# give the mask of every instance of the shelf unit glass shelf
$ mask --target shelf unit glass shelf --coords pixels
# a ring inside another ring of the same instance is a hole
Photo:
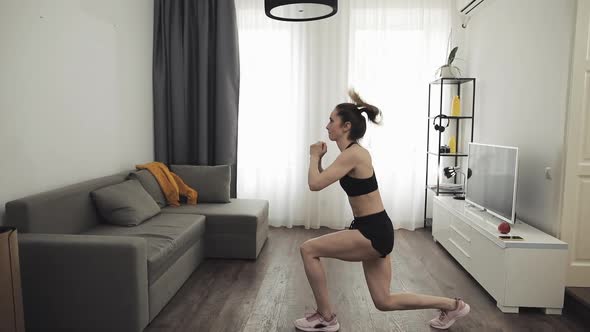
[[[475,81],[475,78],[440,78],[436,80],[431,82],[431,84],[437,85],[442,84],[461,84]]]
[[[466,157],[469,155],[465,153],[444,153],[428,152],[429,155],[434,156],[448,157]]]

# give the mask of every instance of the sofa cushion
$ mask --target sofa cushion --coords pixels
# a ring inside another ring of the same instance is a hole
[[[194,244],[198,241],[202,239],[205,229],[205,217],[201,215],[185,214],[159,214],[135,227],[125,227],[113,225],[98,225],[82,234],[97,235],[128,236],[145,238],[148,246],[147,259],[149,282],[150,286],[155,281],[180,257]]]
[[[129,171],[117,174],[70,185],[65,187],[29,196],[6,203],[6,225],[16,226],[19,233],[75,234],[82,232],[100,223],[100,217],[97,213],[95,205],[91,198],[90,193],[96,189],[123,182]]]
[[[137,180],[128,180],[121,183],[105,187],[91,192],[91,196],[95,203],[100,214],[106,222],[117,225],[126,226],[135,226],[152,217],[160,212],[160,208]]]
[[[268,214],[269,203],[265,200],[251,199],[230,199],[230,203],[198,203],[196,206],[192,205],[182,205],[179,207],[167,207],[162,209],[162,214],[197,214],[206,216],[207,224],[207,233],[227,233],[256,234],[257,227],[262,226],[266,221]]]
[[[139,181],[143,187],[148,193],[153,198],[160,208],[165,207],[167,203],[164,193],[163,193],[159,184],[153,174],[146,169],[142,169],[137,171],[131,172],[128,177],[130,179],[134,179]]]
[[[227,165],[212,166],[198,165],[171,165],[170,170],[176,174],[190,187],[194,189],[198,192],[198,203],[230,203],[231,166]]]

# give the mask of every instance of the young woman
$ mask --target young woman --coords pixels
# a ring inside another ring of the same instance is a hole
[[[327,151],[326,143],[318,142],[310,146],[310,162],[308,176],[308,183],[311,191],[320,191],[338,180],[348,196],[354,217],[349,229],[332,233],[309,240],[303,243],[300,248],[306,274],[314,295],[317,307],[315,312],[295,321],[295,326],[302,331],[337,331],[340,326],[329,300],[326,278],[320,258],[324,257],[362,263],[367,284],[373,301],[377,309],[383,311],[405,310],[434,308],[440,310],[440,314],[429,322],[433,328],[445,329],[451,326],[455,320],[468,314],[470,310],[470,306],[459,298],[450,298],[408,293],[390,294],[391,270],[391,256],[394,243],[394,232],[392,224],[383,206],[369,152],[356,142],[365,135],[366,121],[362,115],[364,111],[370,121],[377,124],[376,117],[381,114],[378,108],[364,102],[356,92],[350,90],[349,95],[355,103],[344,103],[337,105],[331,113],[327,128],[330,141],[335,141],[341,152],[333,163],[324,171],[321,166],[321,159]]]

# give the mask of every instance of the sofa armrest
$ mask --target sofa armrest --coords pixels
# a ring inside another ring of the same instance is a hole
[[[147,261],[147,248],[145,239],[129,237],[89,235],[39,234],[19,234],[19,250],[26,325],[28,329],[52,330],[109,331],[142,331],[149,321]]]

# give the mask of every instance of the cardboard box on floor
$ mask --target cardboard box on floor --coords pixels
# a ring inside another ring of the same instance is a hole
[[[25,332],[22,301],[20,271],[18,251],[17,232],[15,228],[9,227],[0,227],[0,322],[0,331],[15,332]]]

